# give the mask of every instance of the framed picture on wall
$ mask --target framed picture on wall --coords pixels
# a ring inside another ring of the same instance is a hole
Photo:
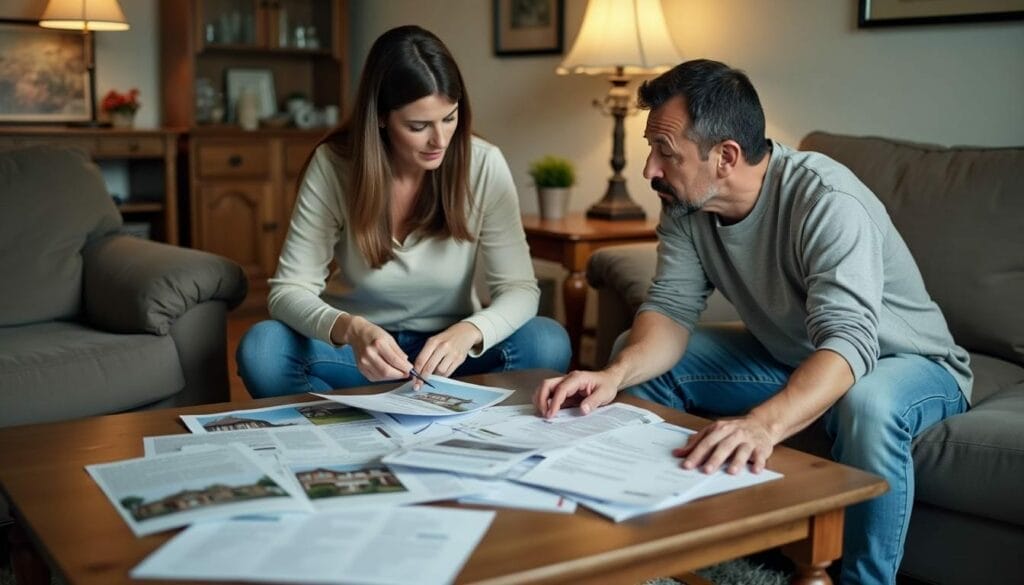
[[[563,53],[563,42],[564,0],[493,0],[494,32],[494,54],[501,56],[511,56],[553,54]]]
[[[1024,0],[938,0],[918,1],[896,0],[859,0],[858,26],[862,28],[888,26],[1012,20],[1024,19]]]
[[[40,28],[35,21],[0,20],[0,123],[53,123],[86,122],[91,120],[94,106],[90,90],[90,71],[86,64],[87,51],[85,35],[78,31]]]
[[[276,113],[277,109],[273,72],[268,69],[232,68],[225,70],[225,82],[228,104],[228,121],[238,121],[236,110],[239,96],[245,91],[251,91],[256,94],[259,105],[259,117],[264,118],[272,116]]]

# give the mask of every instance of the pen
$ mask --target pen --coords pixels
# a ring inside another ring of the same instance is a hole
[[[415,368],[412,368],[409,373],[409,375],[421,381],[426,385],[432,388],[436,389],[436,386],[435,386],[421,375]]]

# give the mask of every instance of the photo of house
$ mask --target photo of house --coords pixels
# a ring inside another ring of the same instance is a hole
[[[368,465],[355,465],[319,466],[312,469],[292,470],[295,476],[310,499],[316,499],[370,494],[402,492],[407,490],[391,470],[381,464],[370,464]]]
[[[138,496],[128,496],[121,499],[121,505],[139,522],[162,516],[204,507],[262,498],[287,497],[287,493],[268,476],[263,476],[254,483],[238,485],[215,484],[201,489],[185,489],[154,500],[147,500]]]

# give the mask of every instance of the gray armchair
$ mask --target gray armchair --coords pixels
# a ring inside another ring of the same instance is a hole
[[[107,192],[97,167],[78,151],[44,147],[35,147],[0,153],[0,427],[106,414],[135,409],[227,401],[226,313],[245,297],[247,282],[239,265],[212,254],[139,239],[118,233],[123,221]]]

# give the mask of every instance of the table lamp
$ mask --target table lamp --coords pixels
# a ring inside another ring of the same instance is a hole
[[[645,217],[645,211],[630,198],[622,172],[625,165],[624,144],[624,116],[636,112],[631,92],[626,88],[632,76],[660,73],[679,63],[681,58],[669,34],[665,23],[660,0],[589,0],[581,29],[569,54],[556,70],[558,74],[578,73],[608,75],[611,87],[606,98],[592,102],[601,112],[614,118],[612,157],[610,161],[613,171],[603,198],[588,209],[586,216],[605,219],[641,219]]]
[[[49,0],[39,20],[39,26],[46,28],[83,30],[85,49],[85,65],[88,72],[90,87],[90,95],[91,125],[97,126],[97,110],[95,79],[95,63],[91,31],[121,31],[129,29],[129,25],[117,0]]]

